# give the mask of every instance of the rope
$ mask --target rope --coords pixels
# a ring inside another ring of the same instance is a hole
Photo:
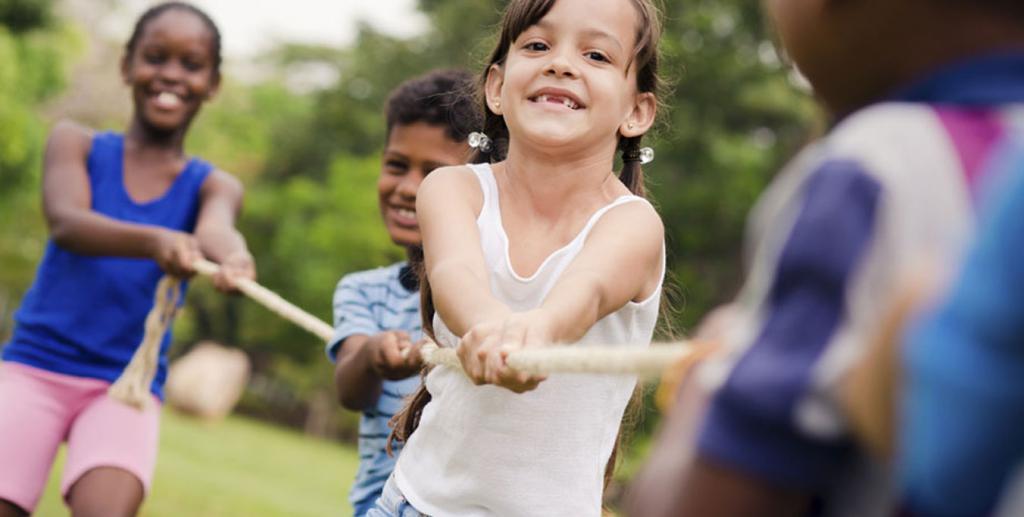
[[[623,374],[645,377],[658,377],[669,367],[694,355],[700,347],[693,347],[687,342],[677,342],[642,348],[618,346],[550,347],[519,350],[508,354],[507,363],[513,369],[536,375],[555,373]],[[166,275],[159,281],[154,298],[154,305],[147,317],[144,338],[121,376],[109,389],[110,396],[141,410],[145,409],[150,399],[149,391],[158,363],[160,343],[176,313],[180,296],[180,281]],[[326,342],[333,338],[334,330],[330,325],[285,300],[275,293],[251,280],[240,278],[233,280],[238,290],[280,317],[295,324]],[[442,365],[462,370],[462,366],[453,348],[439,348],[434,342],[428,342],[420,349],[424,362],[429,365]],[[201,258],[193,265],[197,272],[209,276],[217,275],[220,266]]]
[[[272,312],[289,321],[318,337],[325,342],[330,341],[335,333],[333,327],[284,299],[272,291],[249,279],[239,278],[234,280],[239,291],[256,301]],[[200,258],[194,265],[197,272],[209,276],[216,275],[220,269],[218,265]]]
[[[132,406],[141,411],[146,410],[151,400],[150,389],[157,369],[160,348],[163,338],[177,311],[181,295],[180,280],[165,275],[158,283],[154,297],[154,305],[148,314],[145,323],[143,339],[121,376],[110,387],[107,392],[111,397]]]
[[[694,354],[694,348],[687,342],[655,344],[648,348],[641,348],[618,346],[557,346],[519,350],[509,353],[506,362],[512,369],[534,375],[544,375],[552,373],[576,373],[634,375],[646,378],[655,378],[660,376],[666,368]],[[421,354],[426,364],[447,366],[462,371],[462,366],[454,348],[442,348],[429,341],[421,349]]]

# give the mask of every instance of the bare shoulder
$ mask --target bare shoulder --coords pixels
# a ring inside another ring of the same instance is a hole
[[[417,204],[424,203],[430,204],[441,203],[450,203],[464,201],[477,208],[482,204],[483,195],[475,174],[469,166],[462,165],[437,168],[422,181],[417,194]]]
[[[230,173],[218,168],[210,172],[203,184],[203,190],[212,193],[235,196],[240,197],[244,191],[244,187],[240,180]]]
[[[621,239],[627,237],[632,244],[660,252],[664,239],[664,224],[656,210],[649,202],[637,200],[623,203],[610,209],[596,224],[593,230],[593,234],[612,236]]]
[[[78,123],[69,119],[60,119],[53,127],[50,132],[48,139],[48,152],[57,151],[64,153],[69,153],[85,155],[87,154],[91,146],[92,139],[95,133],[92,129]]]

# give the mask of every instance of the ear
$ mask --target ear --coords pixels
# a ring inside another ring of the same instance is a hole
[[[222,75],[218,72],[214,72],[211,78],[211,86],[209,90],[206,95],[204,100],[209,100],[215,97],[219,92],[221,85],[221,81]]]
[[[127,54],[124,54],[121,59],[120,66],[120,71],[123,84],[129,84],[130,80],[129,79],[131,64],[131,56]]]
[[[496,115],[502,116],[503,114],[500,101],[504,78],[503,68],[497,64],[493,64],[489,67],[484,90],[486,103],[489,110]]]
[[[620,126],[619,131],[622,136],[629,138],[640,136],[647,132],[653,124],[655,119],[657,108],[657,101],[655,95],[650,92],[643,92],[637,94],[633,107]]]

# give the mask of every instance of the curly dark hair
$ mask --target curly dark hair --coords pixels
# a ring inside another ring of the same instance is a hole
[[[433,71],[406,81],[393,90],[387,101],[385,110],[386,118],[387,138],[390,138],[392,129],[397,125],[405,125],[421,122],[431,125],[444,127],[447,136],[457,142],[466,140],[469,133],[479,127],[479,116],[473,93],[474,87],[473,76],[467,71],[456,69],[445,69]]]
[[[155,5],[144,12],[137,20],[132,33],[124,47],[124,59],[130,59],[146,26],[160,15],[171,10],[179,10],[188,12],[198,17],[210,31],[212,38],[211,52],[213,59],[213,76],[219,78],[222,59],[221,52],[221,34],[217,26],[207,13],[195,6],[186,2],[172,1]]]

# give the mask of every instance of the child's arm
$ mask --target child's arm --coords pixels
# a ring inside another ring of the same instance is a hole
[[[367,296],[356,275],[347,275],[339,282],[333,297],[333,308],[335,336],[328,344],[328,357],[337,363],[335,370],[335,384],[340,405],[348,409],[358,411],[372,407],[380,396],[383,379],[403,379],[416,373],[422,365],[417,345],[410,343],[408,334],[400,331],[381,331],[380,324],[371,311],[372,305],[377,301]],[[410,351],[403,355],[404,350]]]
[[[256,275],[252,257],[247,248],[245,239],[235,227],[236,218],[241,209],[244,189],[239,181],[231,175],[221,170],[214,170],[205,180],[200,190],[201,204],[195,231],[200,248],[204,255],[221,265],[221,271],[213,280],[216,287],[224,292],[233,290],[232,278],[245,278],[253,280]]]
[[[89,255],[108,255],[153,258],[166,273],[178,276],[191,276],[194,272],[191,264],[200,257],[198,242],[189,234],[155,226],[122,222],[95,212],[91,208],[91,192],[86,163],[91,146],[91,131],[69,121],[61,121],[54,128],[49,137],[44,157],[43,178],[43,207],[52,239],[57,245],[74,252]]]
[[[375,404],[381,393],[383,380],[401,380],[416,374],[422,366],[418,345],[411,342],[407,333],[399,331],[388,331],[372,335],[353,335],[343,340],[338,350],[336,361],[335,382],[339,401],[343,407],[355,411],[365,410]]]
[[[451,331],[458,336],[462,336],[479,323],[508,315],[511,311],[491,294],[489,280],[481,247],[480,235],[475,221],[483,201],[477,180],[468,168],[462,166],[437,169],[424,179],[417,194],[417,217],[422,237],[426,270],[433,293],[435,308]]]

